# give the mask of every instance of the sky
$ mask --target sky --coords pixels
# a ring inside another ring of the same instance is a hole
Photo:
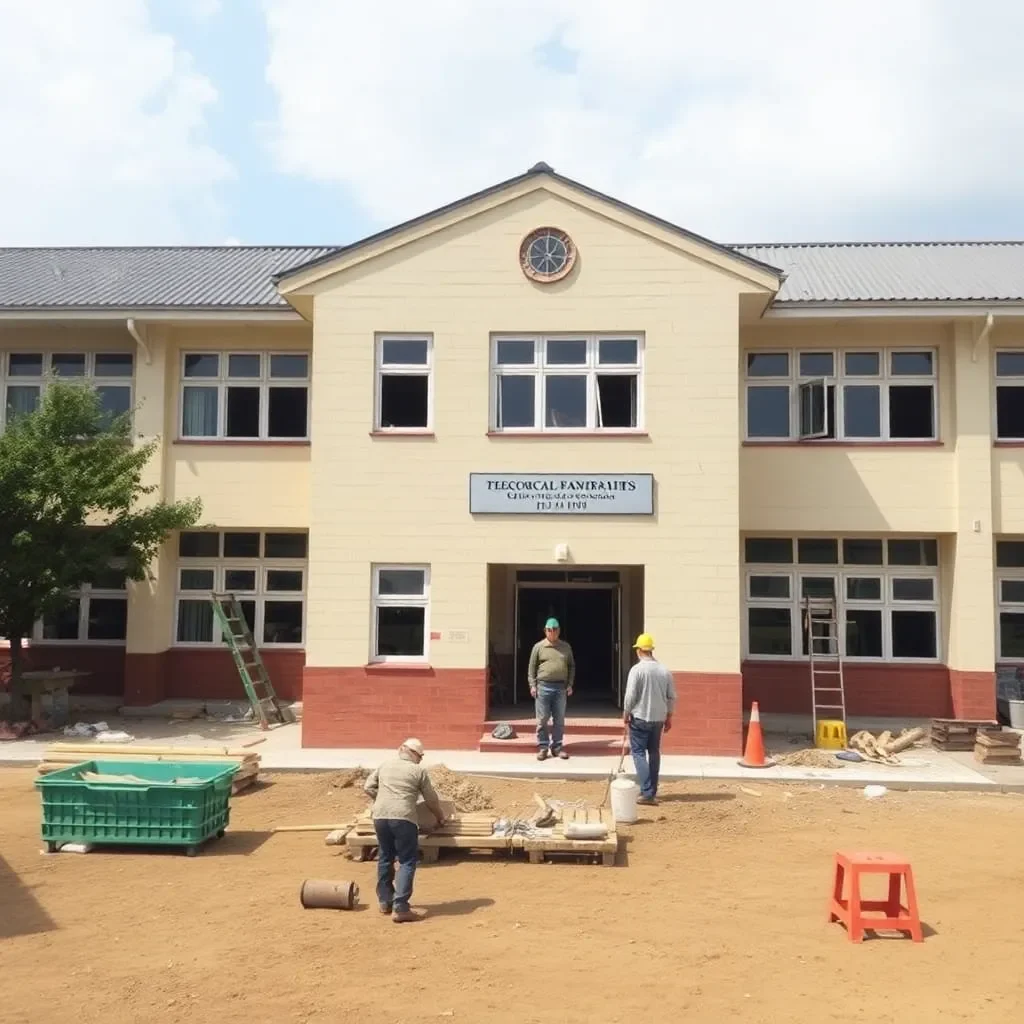
[[[541,159],[563,174],[720,242],[995,239],[1024,238],[1024,60],[1024,5],[1015,0],[786,0],[784,4],[723,0],[290,0],[0,0],[0,244],[344,244],[522,172]]]

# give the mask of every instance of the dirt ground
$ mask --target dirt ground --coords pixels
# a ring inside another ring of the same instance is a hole
[[[638,1020],[783,1024],[789,1021],[975,1021],[1024,1006],[1024,796],[894,792],[870,802],[857,790],[758,784],[692,783],[668,784],[661,805],[625,833],[617,868],[569,862],[545,865],[453,852],[417,873],[414,903],[429,913],[421,924],[397,926],[374,909],[374,863],[352,863],[318,833],[269,835],[274,824],[344,821],[362,803],[359,787],[338,774],[269,776],[267,785],[234,798],[229,835],[193,860],[179,854],[120,852],[40,856],[38,799],[29,769],[1,769],[0,774],[0,1019],[7,1024],[354,1021],[377,1024],[450,1019],[491,1024],[600,1024]],[[922,946],[903,938],[875,938],[855,947],[824,912],[836,848],[894,849],[912,859],[927,937]],[[302,910],[297,895],[305,877],[357,880],[367,906],[356,912]],[[497,811],[529,803],[534,783],[485,780]],[[548,782],[539,788],[553,799],[601,801],[603,783]]]

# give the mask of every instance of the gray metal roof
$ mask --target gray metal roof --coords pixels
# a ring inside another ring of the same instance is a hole
[[[0,249],[0,309],[215,309],[288,308],[273,283],[273,277],[286,269],[315,260],[332,250],[327,247],[273,247],[225,246],[219,247],[23,248]]]
[[[1024,241],[991,242],[762,244],[733,246],[737,251],[780,268],[787,276],[775,303],[844,302],[927,302],[1024,301]]]

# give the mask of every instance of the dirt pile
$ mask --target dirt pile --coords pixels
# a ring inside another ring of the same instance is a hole
[[[459,812],[474,812],[488,810],[494,806],[494,800],[491,794],[471,779],[454,772],[443,766],[430,769],[429,774],[437,792],[444,799],[451,801]]]
[[[328,787],[331,789],[344,789],[362,786],[369,774],[368,770],[364,768],[353,768],[334,773],[328,778]]]

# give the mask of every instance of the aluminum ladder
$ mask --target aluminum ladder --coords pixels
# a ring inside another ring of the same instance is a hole
[[[224,638],[228,644],[245,691],[261,729],[268,730],[272,723],[284,724],[296,721],[292,712],[280,704],[239,601],[234,593],[213,593],[210,599]]]
[[[808,598],[804,602],[804,626],[807,637],[807,646],[811,678],[813,723],[812,736],[817,737],[819,718],[840,720],[846,725],[845,689],[838,623],[837,603],[835,598]]]

